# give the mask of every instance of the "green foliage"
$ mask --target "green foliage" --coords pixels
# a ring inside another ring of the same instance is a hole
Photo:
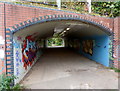
[[[62,46],[63,44],[63,40],[60,38],[52,38],[48,39],[48,46],[52,46],[53,45],[58,46]]]
[[[22,2],[14,2],[17,4],[22,4]]]
[[[0,75],[0,91],[3,90],[19,90],[23,88],[23,87],[18,84],[17,84],[13,86],[14,79],[17,79],[17,77],[13,76],[7,76],[4,74],[2,75]]]
[[[109,68],[112,69],[116,72],[120,72],[120,69],[115,68],[111,67],[113,68]]]
[[[92,11],[101,15],[101,16],[105,15],[103,16],[114,17],[120,16],[120,1],[116,2],[92,2]]]
[[[86,2],[62,2],[62,6],[65,6],[66,8],[75,10],[80,11],[84,11],[85,3]]]
[[[92,11],[91,15],[97,15],[101,16],[114,17],[120,16],[120,0],[117,1],[115,2],[116,1],[112,2],[92,2]],[[76,12],[83,13],[88,13],[87,4],[87,2],[70,2],[72,0],[69,0],[69,2],[64,2],[61,3],[62,7],[62,8],[60,9],[65,10]],[[25,4],[29,5],[38,6],[52,8],[58,8],[54,6],[52,6],[52,4],[54,5],[57,3],[55,2],[48,2],[46,3],[51,4],[51,6],[49,5],[40,4],[36,2],[37,3],[25,2],[16,2],[14,3],[21,4]]]

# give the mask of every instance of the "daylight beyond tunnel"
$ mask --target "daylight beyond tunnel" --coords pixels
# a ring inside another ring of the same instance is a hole
[[[64,47],[74,50],[77,52],[90,59],[104,65],[105,66],[109,67],[109,42],[110,44],[109,34],[106,33],[103,29],[98,26],[91,24],[79,21],[71,20],[55,20],[57,21],[52,21],[36,24],[29,26],[14,33],[14,39],[13,37],[14,47],[14,74],[21,78],[23,77],[22,75],[27,73],[27,72],[35,62],[39,59],[43,52],[42,50],[48,47],[46,45],[48,39],[53,37],[60,37],[63,39],[64,43]]]

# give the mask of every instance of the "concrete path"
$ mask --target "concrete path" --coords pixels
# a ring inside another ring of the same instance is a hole
[[[32,68],[28,74],[26,76],[21,83],[22,84],[26,86],[27,88],[36,89],[117,89],[118,87],[118,74],[116,73],[112,70],[108,69],[100,64],[99,64],[84,57],[79,54],[67,49],[63,49],[57,48],[55,49],[47,49],[45,52]]]

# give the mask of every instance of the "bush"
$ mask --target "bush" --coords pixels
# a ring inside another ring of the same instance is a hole
[[[0,91],[5,90],[19,90],[24,88],[18,84],[14,85],[13,86],[14,80],[15,79],[17,79],[17,77],[13,76],[7,76],[4,74],[0,76]]]
[[[115,71],[116,72],[120,72],[120,69],[116,68],[112,68],[114,67],[110,68],[111,69]]]

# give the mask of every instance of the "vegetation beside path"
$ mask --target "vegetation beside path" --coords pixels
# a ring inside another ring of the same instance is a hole
[[[17,77],[16,77],[12,75],[13,76],[8,76],[4,74],[0,75],[0,91],[4,91],[8,90],[9,91],[13,91],[11,90],[15,91],[18,90],[16,91],[24,89],[24,87],[19,84],[15,84],[14,86],[13,82],[14,84],[14,79],[17,79]]]

